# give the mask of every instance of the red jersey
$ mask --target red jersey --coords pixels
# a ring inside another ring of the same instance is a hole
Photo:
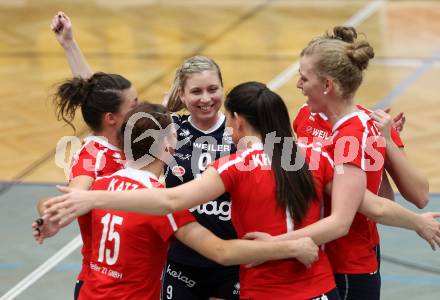
[[[94,178],[103,176],[107,176],[123,168],[124,167],[123,152],[118,148],[111,144],[101,137],[95,136],[89,136],[84,139],[82,147],[74,154],[71,165],[70,174],[70,180],[77,176],[84,175]]]
[[[286,209],[282,209],[277,205],[274,175],[270,165],[270,160],[264,152],[261,144],[254,144],[252,148],[227,156],[216,161],[212,164],[218,172],[224,184],[226,191],[231,195],[231,218],[239,239],[246,233],[254,231],[266,232],[272,235],[279,235],[306,226],[319,220],[321,216],[320,200],[312,201],[307,214],[301,223],[294,222]],[[320,251],[318,260],[308,269],[296,259],[290,259],[268,262],[253,268],[240,267],[240,299],[308,299],[332,290],[335,286],[332,271],[326,255],[323,251]],[[317,192],[322,195],[322,190]],[[317,185],[318,188],[323,185]]]
[[[92,214],[92,253],[90,261],[90,273],[81,290],[79,299],[141,299],[152,299],[156,300],[160,298],[161,275],[165,262],[170,239],[178,228],[196,220],[189,211],[183,211],[163,216],[150,215],[113,210],[93,209]],[[93,185],[91,190],[125,191],[146,188],[159,188],[163,187],[152,173],[131,168],[127,168],[117,172],[110,176],[97,179]]]
[[[336,167],[344,163],[351,164],[365,171],[367,183],[367,189],[376,194],[378,193],[382,177],[385,157],[385,145],[380,133],[373,121],[364,111],[350,113],[341,119],[333,126],[332,144],[328,146],[328,150],[333,160]],[[326,251],[329,256],[334,272],[351,274],[368,273],[377,271],[377,260],[374,248],[378,242],[378,236],[376,224],[360,213],[356,213],[353,222],[347,235],[326,245]]]
[[[102,138],[97,136],[90,136],[84,139],[82,147],[73,155],[70,173],[70,180],[78,176],[85,175],[96,179],[98,177],[110,175],[123,168],[124,164],[123,157],[123,153],[116,147],[106,141]],[[90,246],[91,232],[91,226],[90,213],[85,215],[78,217],[78,221],[83,242],[82,250],[83,262],[82,268],[80,273],[78,276],[78,280],[84,280],[89,270],[89,259],[91,252]]]
[[[293,128],[300,142],[304,144],[309,144],[313,142],[317,143],[318,142],[322,143],[327,140],[332,136],[332,126],[328,120],[327,116],[322,113],[311,113],[308,105],[306,104],[301,107],[293,122]],[[404,144],[398,133],[393,126],[391,129],[391,136],[395,144],[399,147],[404,147]],[[359,105],[355,105],[358,109],[367,113],[368,115],[371,111]]]
[[[311,113],[308,105],[304,104],[300,109],[293,123],[293,128],[298,138],[299,144],[303,143],[308,144],[312,143],[321,146],[327,144],[332,134],[332,125],[330,124],[326,115],[322,113]],[[396,145],[401,148],[403,148],[404,144],[398,132],[392,126],[391,131],[391,137]],[[373,228],[373,244],[378,245],[380,241],[377,228]],[[371,111],[359,105],[355,105],[358,109],[367,113],[368,115]],[[373,227],[376,227],[375,222],[371,221]]]

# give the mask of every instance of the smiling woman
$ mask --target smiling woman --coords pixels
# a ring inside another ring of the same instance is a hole
[[[174,187],[198,177],[202,174],[210,163],[219,158],[235,152],[236,148],[225,129],[226,117],[220,110],[224,95],[222,75],[219,67],[215,61],[208,57],[202,56],[194,56],[185,60],[176,72],[167,106],[170,111],[175,112],[185,109],[191,114],[187,115],[172,114],[177,128],[178,145],[174,155],[174,163],[167,166],[165,179],[167,187]],[[173,299],[197,299],[213,297],[224,299],[238,299],[239,291],[236,286],[239,280],[238,273],[238,266],[224,267],[202,256],[182,243],[174,242],[169,249],[166,269],[177,270],[189,278],[199,283],[193,286],[188,286],[166,272],[164,276],[162,291]],[[231,223],[230,210],[230,199],[228,194],[223,194],[213,201],[191,208],[192,213],[201,224],[220,237],[227,239],[236,238],[236,233]],[[209,277],[205,276],[208,271],[214,275]]]
[[[180,97],[187,110],[191,112],[191,118],[194,124],[201,129],[206,130],[213,126],[218,119],[218,115],[217,115],[222,103],[223,91],[223,85],[216,70],[205,70],[201,72],[193,74],[186,79],[183,90],[180,90]]]

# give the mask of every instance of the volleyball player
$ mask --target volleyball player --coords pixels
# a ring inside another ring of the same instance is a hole
[[[331,136],[325,130],[317,131],[323,139],[329,136],[328,151],[334,163],[335,169],[331,194],[331,207],[327,206],[327,217],[307,228],[284,235],[292,238],[304,235],[310,236],[319,244],[333,240],[342,231],[348,234],[326,245],[326,250],[331,261],[340,294],[345,299],[380,299],[380,274],[378,268],[378,262],[374,248],[378,243],[376,224],[360,213],[356,213],[363,199],[366,187],[373,194],[378,194],[385,160],[385,144],[375,121],[364,111],[359,109],[353,102],[355,94],[362,81],[363,73],[374,54],[373,49],[366,40],[357,40],[357,34],[354,28],[335,27],[333,33],[313,39],[301,52],[300,67],[300,78],[297,85],[307,98],[307,104],[311,114],[305,117],[312,122],[321,118],[331,124],[332,130]],[[436,242],[438,237],[434,234],[429,242]],[[313,126],[306,126],[305,131],[313,131]],[[307,124],[308,120],[299,123]],[[347,227],[352,221],[352,225]]]
[[[67,212],[71,216],[86,212],[92,207],[108,208],[151,213],[165,213],[206,203],[226,192],[231,194],[231,217],[239,239],[247,232],[258,230],[274,234],[279,234],[311,224],[320,218],[320,198],[323,182],[315,185],[307,164],[302,164],[296,172],[287,171],[282,167],[283,143],[290,143],[291,150],[285,158],[290,163],[302,157],[296,150],[286,106],[281,98],[261,83],[249,82],[234,87],[227,97],[225,103],[228,127],[233,129],[232,138],[238,145],[240,150],[236,153],[218,160],[197,179],[173,188],[125,192],[121,193],[94,192],[85,194],[75,191],[52,200],[52,204],[66,198],[75,198],[55,205],[47,213],[52,213],[60,206],[67,207],[64,213],[60,209],[55,219],[61,216],[62,222],[67,221],[62,215]],[[248,269],[240,267],[240,299],[339,299],[335,285],[331,268],[324,252],[321,249],[319,258],[308,270],[296,260],[288,260],[269,262],[255,268]],[[282,142],[273,143],[273,155],[263,148],[263,141],[270,139],[274,130]],[[87,198],[89,202],[77,201],[78,196]]]
[[[231,142],[231,138],[225,130],[225,116],[220,110],[224,96],[222,75],[219,66],[210,58],[202,56],[195,56],[187,59],[178,67],[167,102],[167,108],[174,113],[185,109],[189,114],[173,114],[173,120],[177,126],[178,147],[175,152],[173,163],[168,166],[165,171],[165,181],[167,187],[173,187],[198,177],[212,161],[221,157],[235,152],[235,145]],[[224,267],[202,256],[179,241],[174,241],[170,247],[166,267],[176,272],[181,273],[200,284],[189,286],[168,273],[164,273],[164,291],[171,288],[175,291],[171,299],[204,299],[208,298],[227,299],[238,299],[239,289],[238,266],[232,266]],[[230,200],[228,194],[223,194],[213,201],[190,209],[199,222],[221,238],[229,239],[236,238],[236,234],[230,220]],[[88,78],[92,72],[73,36],[72,29],[72,24],[68,16],[59,11],[53,18],[51,26],[59,43],[63,48],[73,75]],[[212,275],[206,277],[207,272]]]
[[[404,198],[412,203],[419,208],[423,208],[427,205],[428,201],[429,184],[426,178],[410,164],[405,155],[404,144],[399,134],[395,128],[391,126],[390,135],[382,130],[382,126],[378,126],[382,134],[386,139],[387,144],[385,169],[390,173],[392,178]],[[309,107],[306,103],[299,110],[293,122],[293,128],[298,138],[304,143],[319,143],[323,144],[332,136],[332,126],[328,121],[328,117],[323,113],[311,113]],[[384,172],[382,180],[379,194],[394,201],[394,195],[386,174]],[[364,111],[379,124],[383,124],[384,119],[389,119],[390,117],[384,114],[379,110],[375,111],[370,111],[359,105],[355,105],[359,110]]]
[[[155,216],[115,210],[94,209],[91,213],[92,226],[90,268],[89,275],[81,290],[80,299],[170,299],[177,291],[168,287],[160,298],[161,275],[165,262],[169,242],[173,234],[181,241],[217,262],[228,265],[248,262],[253,259],[275,259],[295,257],[308,266],[317,258],[318,249],[309,238],[298,241],[276,243],[252,242],[241,240],[222,240],[197,223],[189,211],[183,211],[165,216]],[[171,117],[161,105],[144,103],[129,112],[122,126],[120,137],[125,143],[124,148],[127,159],[126,168],[108,176],[98,178],[90,189],[99,190],[120,191],[161,188],[158,178],[162,172],[164,165],[170,158],[176,143],[176,135]],[[190,286],[201,284],[179,272],[173,271],[169,266],[163,271]],[[142,160],[146,156],[150,156],[148,160]],[[145,132],[152,133],[145,137]]]
[[[63,82],[58,88],[55,99],[58,117],[71,125],[76,111],[80,108],[84,121],[93,133],[85,138],[81,148],[74,155],[72,160],[69,178],[69,186],[78,189],[88,190],[97,177],[109,175],[123,168],[124,157],[119,147],[118,133],[127,112],[137,105],[137,93],[130,81],[119,75],[102,73],[96,73],[88,79],[74,78]],[[83,259],[82,268],[75,289],[75,299],[77,299],[81,286],[86,279],[89,271],[90,241],[91,232],[90,215],[86,215],[78,218],[83,243],[82,252]],[[43,224],[33,223],[35,239],[40,242],[58,232],[59,227],[45,219]],[[38,208],[41,216],[45,206],[45,201],[40,201]]]
[[[217,171],[210,167],[199,179],[175,188],[161,191],[152,191],[121,193],[96,193],[72,191],[67,195],[54,198],[51,203],[56,205],[47,212],[57,212],[56,220],[67,223],[73,216],[85,213],[94,207],[121,209],[140,212],[163,213],[191,206],[196,202],[206,202],[226,189],[232,193],[232,219],[239,237],[251,230],[259,228],[268,233],[288,231],[289,233],[302,232],[321,227],[322,221],[317,222],[320,218],[320,201],[313,201],[304,206],[304,200],[297,194],[300,190],[304,193],[310,192],[307,179],[300,174],[305,171],[283,173],[295,176],[293,181],[288,181],[275,171],[271,174],[270,161],[265,150],[260,142],[263,138],[262,132],[272,133],[275,128],[277,133],[285,137],[273,151],[272,168],[281,167],[282,162],[282,145],[287,141],[289,126],[281,127],[288,121],[287,110],[281,100],[275,101],[277,97],[262,84],[248,82],[233,89],[226,99],[226,106],[229,123],[234,130],[233,139],[237,141],[243,138],[241,145],[245,149],[226,159],[221,159],[214,164]],[[320,259],[312,267],[310,273],[301,271],[295,263],[276,262],[260,266],[253,270],[241,269],[242,298],[248,298],[295,299],[307,299],[315,296],[324,299],[338,299],[337,291],[333,290],[320,294],[333,285],[329,276],[325,256],[321,252]],[[317,195],[322,195],[322,189],[326,187],[333,171],[330,156],[315,151],[322,159],[318,160],[319,168],[313,165]],[[332,226],[331,232],[310,234],[320,243],[324,243],[336,234],[343,235],[349,229],[346,219],[351,218],[344,209],[331,219],[340,222],[342,229]],[[431,218],[431,223],[425,222],[431,227],[424,232],[431,235],[428,240],[440,234],[440,226]],[[276,189],[274,185],[274,176],[277,183],[286,180],[285,188]],[[393,213],[394,209],[389,209],[393,222],[402,222]],[[288,162],[295,161],[299,156],[288,157],[292,152],[287,152]],[[284,191],[288,203],[278,202]],[[301,214],[308,206],[308,211],[301,222]],[[386,204],[396,204],[384,199]],[[253,139],[245,138],[253,135]],[[278,208],[286,206],[286,210]],[[289,191],[290,186],[295,192]],[[295,146],[291,140],[295,153]]]

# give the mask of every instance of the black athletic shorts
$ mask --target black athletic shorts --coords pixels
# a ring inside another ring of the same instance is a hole
[[[75,285],[74,292],[74,300],[78,300],[80,291],[83,284],[83,281],[79,280],[77,280]]]
[[[239,267],[205,268],[182,265],[178,263],[168,260],[163,271],[161,298],[163,300],[192,300],[201,299],[205,300],[211,297],[223,299],[239,300]]]
[[[380,300],[380,291],[381,285],[380,272],[378,271],[374,273],[358,274],[335,274],[335,278],[336,284],[340,294],[341,300]]]
[[[341,300],[338,290],[338,288],[334,288],[334,289],[324,294],[312,298],[309,300]]]

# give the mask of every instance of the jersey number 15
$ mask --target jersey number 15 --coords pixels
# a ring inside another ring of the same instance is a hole
[[[119,255],[120,241],[120,237],[119,233],[115,231],[115,225],[122,225],[123,219],[122,217],[114,215],[108,213],[103,217],[101,218],[101,222],[103,226],[102,234],[100,243],[99,252],[98,262],[104,262],[104,254],[105,252],[105,257],[107,265],[112,265],[116,263]],[[113,251],[109,250],[111,249],[105,249],[106,244],[106,240],[110,241],[114,241],[114,247]],[[112,251],[113,253],[113,257],[111,254]]]

